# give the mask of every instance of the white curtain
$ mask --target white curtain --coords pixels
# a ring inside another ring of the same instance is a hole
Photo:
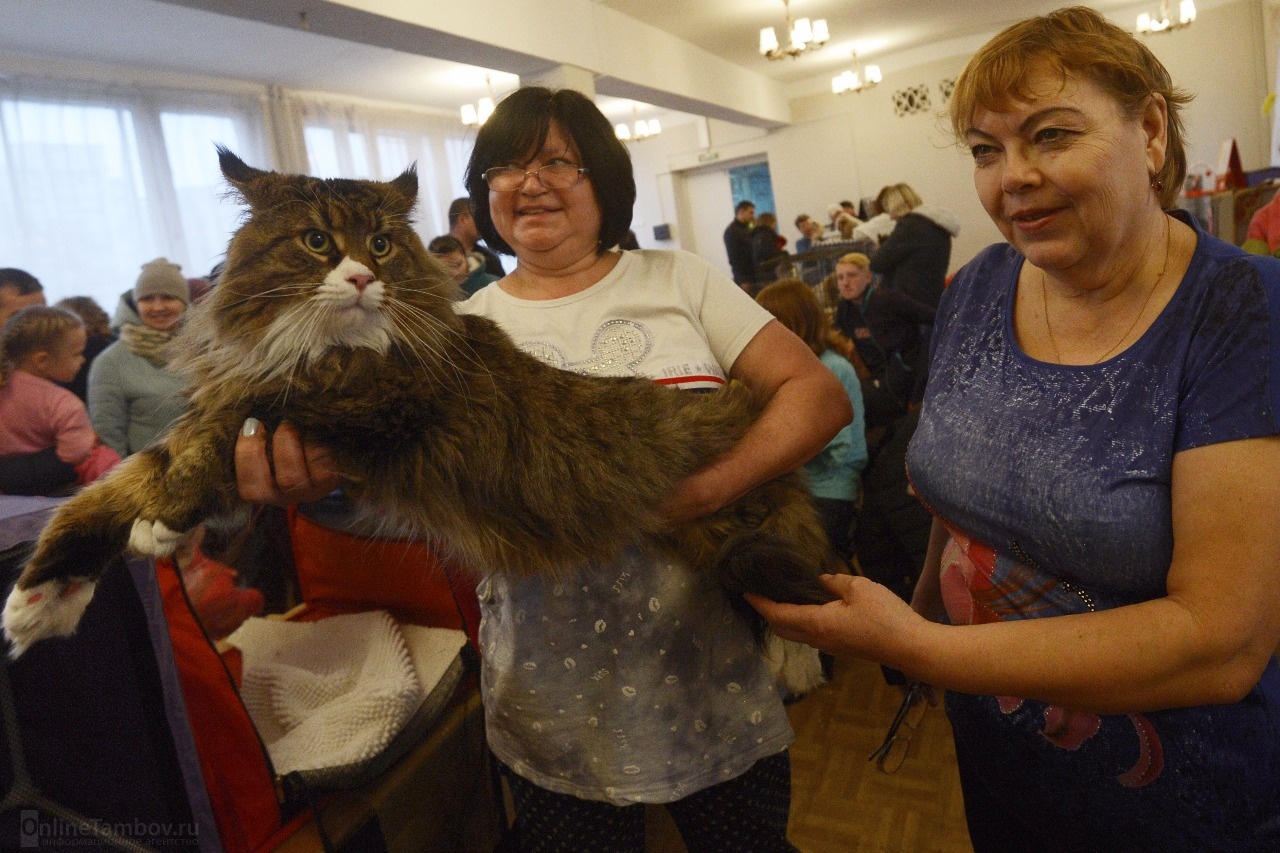
[[[0,267],[22,267],[43,282],[50,303],[67,296],[89,295],[112,314],[121,294],[131,288],[142,264],[161,255],[181,265],[187,277],[205,276],[220,259],[241,214],[218,169],[215,143],[225,145],[252,166],[330,177],[392,179],[416,162],[419,182],[418,232],[425,242],[448,231],[447,208],[452,199],[463,195],[463,175],[475,136],[454,117],[402,111],[293,93],[274,87],[244,95],[0,76]]]
[[[398,111],[302,96],[288,97],[288,112],[298,117],[288,123],[302,128],[310,175],[390,181],[416,162],[419,187],[419,203],[415,226],[424,243],[448,231],[447,210],[452,200],[465,194],[462,177],[474,142],[474,132],[459,123],[457,117]]]
[[[225,184],[218,169],[214,143],[224,144],[249,161],[269,162],[262,101],[253,97],[10,77],[0,79],[0,266],[25,268],[43,283],[50,302],[71,295],[90,295],[112,313],[120,294],[132,287],[141,264],[161,255],[181,265],[187,277],[204,276],[221,257],[239,215],[236,206],[224,198]]]

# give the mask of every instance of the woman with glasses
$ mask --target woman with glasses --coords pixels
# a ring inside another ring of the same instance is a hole
[[[842,600],[826,607],[790,607],[753,599],[780,635],[883,662],[946,690],[969,828],[975,851],[1280,851],[1280,566],[1280,264],[1207,235],[1175,202],[1187,168],[1180,112],[1189,99],[1145,45],[1091,9],[1072,7],[1016,24],[979,50],[958,79],[950,103],[953,129],[972,154],[978,198],[1008,242],[985,249],[958,274],[939,304],[930,377],[907,461],[914,489],[935,515],[930,547],[911,607],[865,578],[830,578]]]
[[[705,576],[638,549],[607,565],[588,566],[559,582],[494,575],[481,586],[483,683],[489,745],[509,771],[522,850],[644,850],[643,803],[666,803],[690,850],[785,850],[790,786],[788,748],[793,739],[780,695],[754,647],[750,626]],[[682,484],[665,511],[674,522],[713,511],[744,490],[801,464],[824,446],[852,416],[842,387],[806,346],[706,261],[686,252],[615,250],[629,229],[635,192],[629,154],[592,101],[576,91],[525,87],[504,99],[477,135],[466,178],[478,229],[488,245],[516,257],[515,270],[459,308],[495,319],[520,345],[560,368],[596,375],[641,375],[692,392],[738,379],[770,401],[761,418],[735,451]]]
[[[735,608],[712,579],[666,557],[635,548],[606,564],[588,565],[565,577],[515,579],[498,571],[480,584],[482,681],[488,743],[508,772],[521,851],[644,851],[644,803],[665,803],[691,851],[793,850],[786,838],[790,793],[789,746],[794,739],[779,691],[758,650],[752,623]],[[459,311],[492,317],[524,349],[560,368],[600,376],[643,376],[693,393],[734,380],[753,388],[767,405],[735,449],[679,485],[663,511],[675,523],[710,513],[759,484],[796,468],[820,451],[853,417],[845,390],[806,345],[709,263],[687,252],[616,249],[628,233],[635,193],[629,154],[591,100],[576,91],[525,87],[506,97],[478,132],[465,177],[477,228],[488,245],[517,259],[513,270],[460,305]],[[276,502],[314,498],[334,485],[310,473],[324,469],[317,449],[302,447],[293,431],[275,430],[273,482],[261,438],[242,438],[236,452],[242,497]],[[628,430],[605,412],[564,412],[564,418],[595,418],[602,430]]]

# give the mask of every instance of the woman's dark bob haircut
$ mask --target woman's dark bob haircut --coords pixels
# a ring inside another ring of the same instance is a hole
[[[524,165],[542,149],[554,120],[571,140],[581,157],[601,212],[602,221],[596,253],[601,254],[617,245],[629,232],[636,193],[630,157],[623,143],[617,139],[611,124],[591,100],[581,93],[570,89],[552,90],[542,87],[525,87],[517,90],[504,98],[478,132],[464,178],[478,232],[491,248],[510,255],[516,254],[494,228],[489,203],[489,189],[484,179],[484,171],[495,166]]]

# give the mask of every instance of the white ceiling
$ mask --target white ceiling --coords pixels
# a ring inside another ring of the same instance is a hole
[[[517,86],[520,75],[546,69],[536,57],[497,47],[491,50],[444,35],[423,40],[420,29],[397,50],[318,34],[305,28],[313,21],[326,32],[353,32],[352,20],[367,29],[368,15],[343,2],[264,0],[0,0],[0,54],[122,65],[143,71],[214,76],[451,110],[484,94],[487,82],[499,95]],[[1062,0],[793,0],[793,16],[827,19],[832,40],[822,49],[798,58],[770,62],[757,53],[759,28],[772,25],[782,32],[785,12],[783,0],[590,0],[668,33],[738,66],[795,89],[825,87],[831,76],[849,66],[855,50],[863,60],[891,66],[895,56],[923,61],[930,51],[945,50],[948,43],[987,35],[1014,21],[1064,5]],[[604,97],[599,101],[607,114],[630,116],[634,101]],[[1094,0],[1089,5],[1108,13],[1135,6],[1134,0]],[[656,96],[656,106],[639,105],[639,118],[657,114],[672,120]],[[461,55],[488,67],[439,59]],[[363,0],[367,10],[395,0]],[[312,19],[304,22],[298,10],[310,5]],[[514,3],[549,3],[555,0],[510,0]],[[378,36],[378,44],[396,43],[394,38]]]

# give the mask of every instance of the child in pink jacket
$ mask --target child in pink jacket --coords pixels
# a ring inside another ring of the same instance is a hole
[[[117,453],[101,443],[90,422],[84,403],[77,396],[54,383],[71,380],[83,362],[83,352],[87,336],[82,320],[72,312],[56,307],[32,306],[13,314],[0,331],[0,456],[26,455],[56,447],[57,458],[75,470],[75,483],[85,485],[100,476],[121,460]]]

